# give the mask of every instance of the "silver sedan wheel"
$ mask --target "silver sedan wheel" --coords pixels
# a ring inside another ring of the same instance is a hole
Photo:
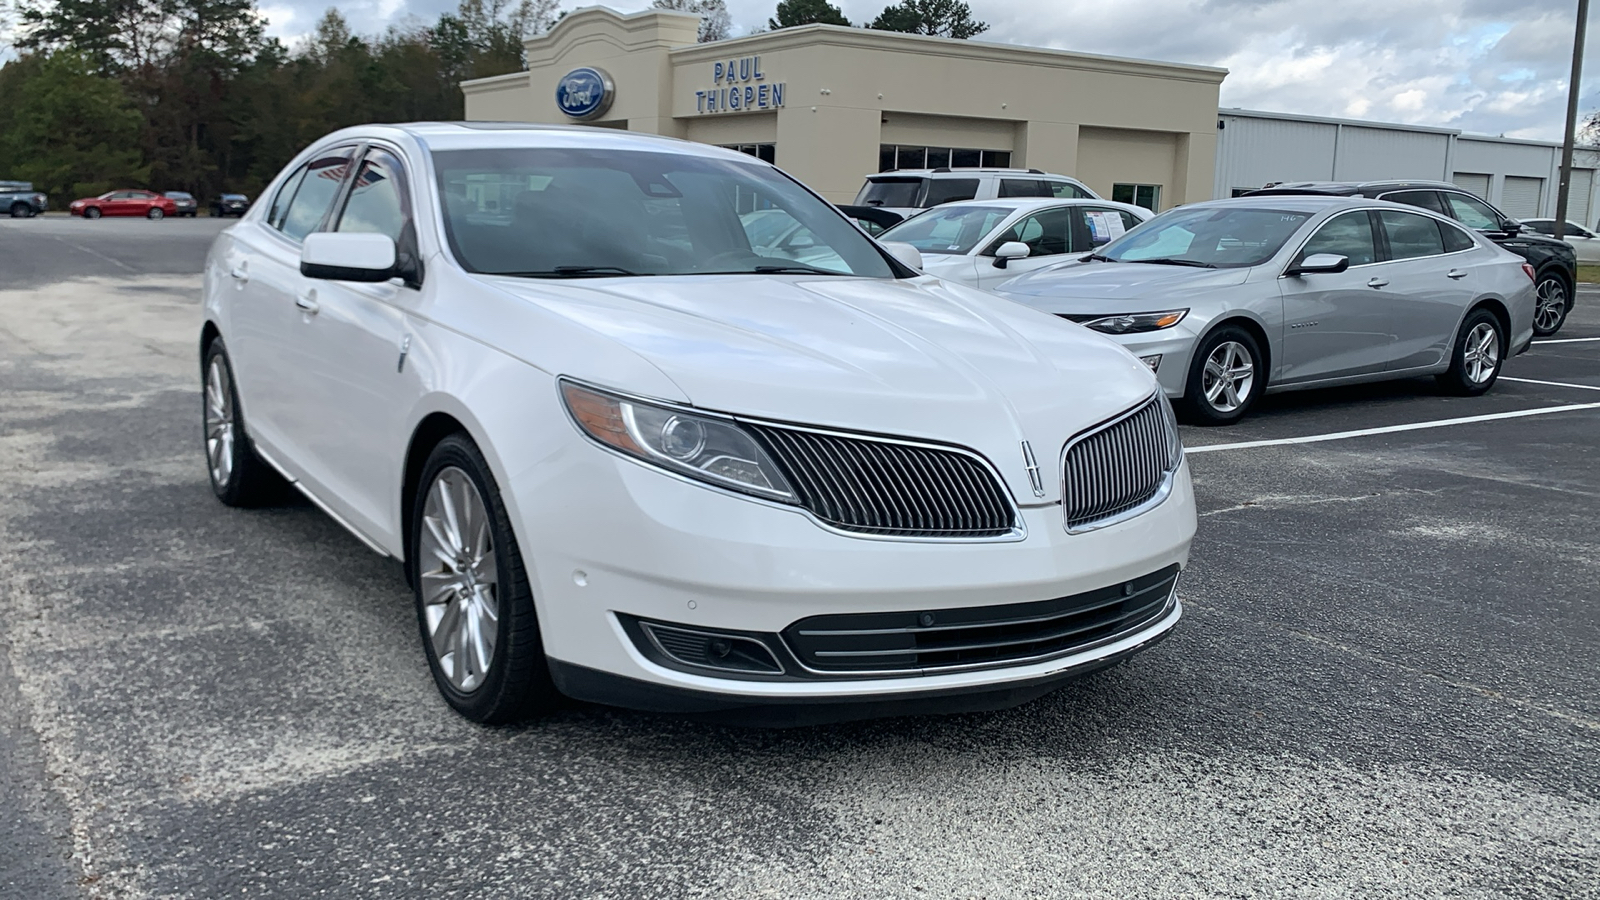
[[[226,364],[220,354],[213,357],[208,365],[205,389],[205,421],[206,445],[210,474],[215,485],[220,489],[227,487],[233,469],[234,427],[231,382]]]
[[[1463,355],[1463,369],[1468,380],[1474,384],[1483,384],[1491,378],[1497,370],[1500,357],[1500,340],[1497,330],[1487,322],[1480,322],[1468,333],[1465,343]]]
[[[495,556],[488,513],[477,487],[463,470],[454,466],[441,469],[430,486],[423,512],[418,563],[425,618],[431,644],[442,671],[457,690],[470,693],[482,684],[493,661],[499,613]]]
[[[1538,285],[1536,296],[1535,324],[1538,330],[1548,333],[1560,325],[1563,317],[1567,299],[1564,285],[1556,277],[1544,278]]]
[[[1208,404],[1218,412],[1227,413],[1237,410],[1250,398],[1254,380],[1254,364],[1249,350],[1237,341],[1226,341],[1214,348],[1206,360],[1202,380],[1202,387]]]

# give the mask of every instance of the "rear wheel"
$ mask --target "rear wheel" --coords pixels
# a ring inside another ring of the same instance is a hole
[[[1210,333],[1199,345],[1191,363],[1184,396],[1179,406],[1187,420],[1197,425],[1212,426],[1233,424],[1245,415],[1261,393],[1266,381],[1262,353],[1256,339],[1241,326],[1226,325]]]
[[[89,207],[84,212],[84,217],[90,219],[99,219],[102,215],[102,211],[97,207]]]
[[[1468,396],[1479,395],[1489,390],[1496,381],[1506,355],[1506,339],[1499,319],[1486,309],[1478,309],[1469,314],[1456,338],[1452,354],[1450,370],[1436,377],[1441,386],[1451,393]]]
[[[1534,331],[1537,336],[1547,336],[1557,333],[1562,326],[1570,308],[1570,292],[1565,281],[1559,274],[1548,272],[1541,275],[1536,283],[1536,304],[1534,318]]]
[[[480,451],[465,434],[454,434],[439,442],[425,465],[414,502],[409,545],[421,637],[435,683],[447,702],[463,716],[482,723],[509,723],[555,706],[559,699],[545,659],[531,589],[500,493]]]
[[[26,203],[20,202],[16,202],[11,205],[9,212],[11,218],[25,218],[31,216],[33,211],[31,207]]]
[[[216,495],[226,506],[240,507],[259,505],[281,495],[285,486],[283,479],[259,458],[249,443],[230,364],[222,339],[218,336],[207,346],[203,360],[203,419],[206,455],[211,487]]]
[[[164,218],[165,213],[160,207],[151,207],[146,214],[147,218],[154,221]]]

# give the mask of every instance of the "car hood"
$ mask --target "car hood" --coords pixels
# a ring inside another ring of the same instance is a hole
[[[1248,268],[1209,269],[1158,264],[1089,262],[1073,262],[1025,274],[1000,284],[996,290],[1001,296],[1038,309],[1054,313],[1115,313],[1140,311],[1181,302],[1191,295],[1219,288],[1231,288],[1244,282],[1252,270]]]
[[[1028,440],[1045,471],[1048,500],[1059,499],[1057,465],[1060,449],[1071,436],[1136,404],[1156,390],[1153,375],[1114,342],[1053,316],[1043,315],[984,293],[929,277],[899,280],[763,275],[638,278],[559,282],[493,278],[488,281],[643,357],[682,391],[681,399],[700,407],[753,417],[944,441],[973,447],[997,465],[1022,503],[1036,502],[1023,467],[1020,441]],[[639,388],[615,382],[615,371],[589,370],[576,361],[562,374],[627,391]]]

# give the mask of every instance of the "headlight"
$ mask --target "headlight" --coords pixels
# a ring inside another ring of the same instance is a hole
[[[1182,459],[1184,451],[1174,410],[1164,391],[1160,391],[1159,400],[1168,436],[1168,469],[1175,468]]]
[[[793,490],[763,449],[731,419],[690,413],[676,408],[655,405],[605,393],[564,380],[560,384],[564,402],[576,423],[588,436],[613,449],[667,470],[721,487],[784,502],[797,502]]]
[[[1108,334],[1122,334],[1148,332],[1167,328],[1177,324],[1186,316],[1188,309],[1158,312],[1108,316],[1081,323],[1086,327]]]

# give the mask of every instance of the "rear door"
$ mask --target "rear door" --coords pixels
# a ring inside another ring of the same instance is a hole
[[[1388,367],[1396,370],[1439,366],[1450,349],[1457,320],[1476,294],[1474,258],[1479,245],[1455,226],[1421,214],[1395,210],[1383,210],[1377,213],[1390,262],[1378,267],[1387,283],[1380,289],[1388,305],[1388,317],[1395,342]]]
[[[1387,298],[1383,290],[1387,283],[1374,216],[1366,209],[1339,213],[1322,223],[1292,261],[1290,271],[1311,255],[1332,253],[1349,259],[1349,268],[1341,273],[1287,275],[1279,279],[1283,302],[1281,383],[1312,381],[1381,372],[1389,365],[1395,342]]]

